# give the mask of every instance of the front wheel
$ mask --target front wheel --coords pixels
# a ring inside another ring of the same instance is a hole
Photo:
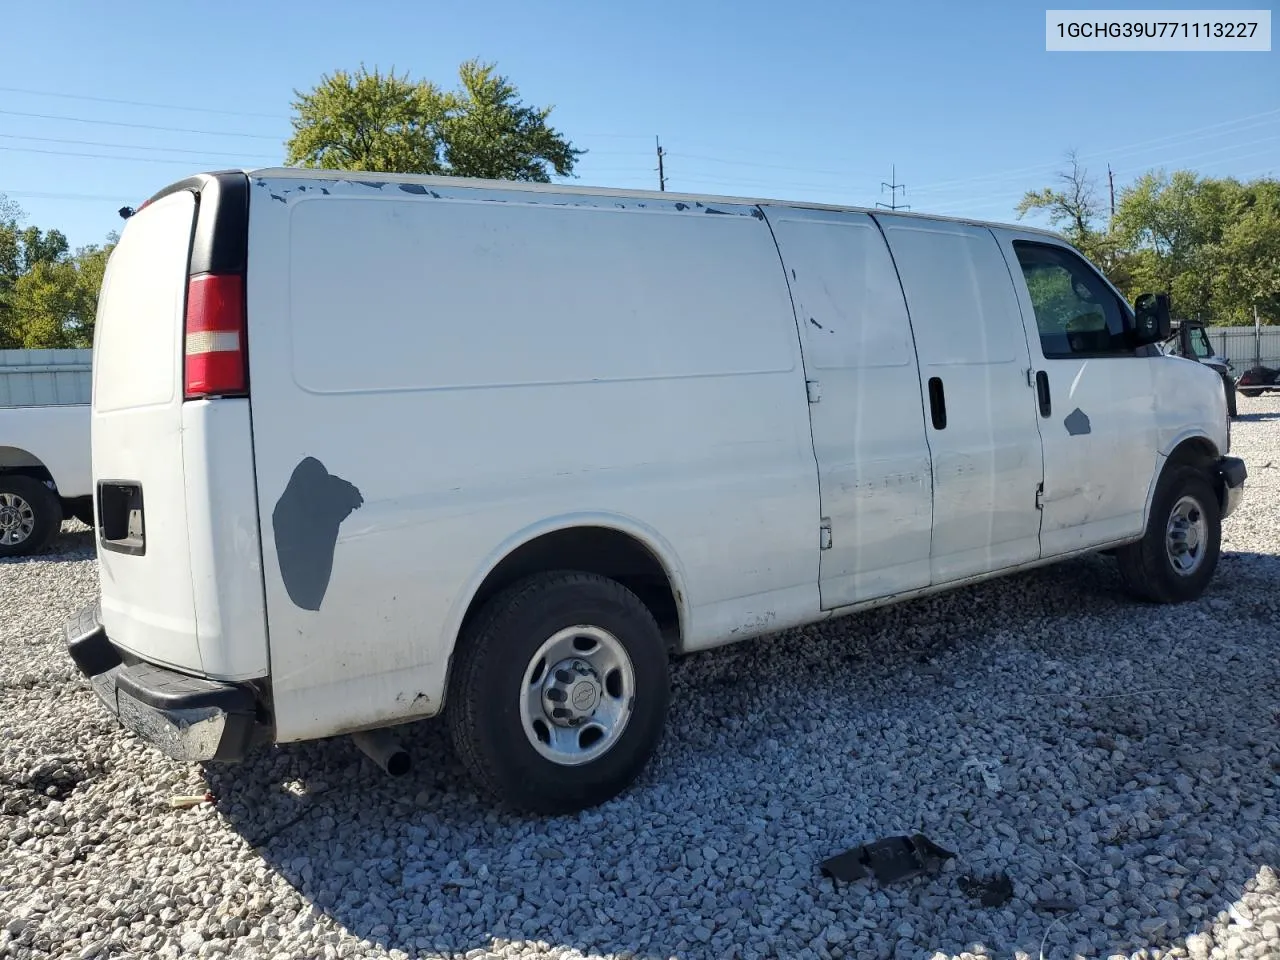
[[[1143,539],[1117,550],[1118,568],[1125,586],[1136,598],[1159,603],[1178,603],[1196,599],[1204,592],[1216,569],[1220,553],[1221,533],[1220,507],[1210,479],[1202,470],[1189,466],[1176,466],[1166,471],[1159,482]]]
[[[541,814],[569,814],[603,803],[625,790],[646,766],[661,739],[670,695],[666,648],[653,615],[632,592],[613,580],[593,574],[563,571],[532,576],[491,599],[459,642],[459,652],[450,679],[446,712],[454,748],[473,779],[487,791],[515,807]]]

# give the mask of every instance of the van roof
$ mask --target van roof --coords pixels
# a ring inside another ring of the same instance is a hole
[[[833,211],[883,214],[889,211],[897,216],[962,223],[980,226],[1003,227],[1062,239],[1061,233],[1033,226],[965,217],[906,211],[894,211],[828,203],[713,194],[693,194],[677,192],[521,181],[505,181],[444,176],[287,167],[267,167],[263,168],[243,168],[242,173],[255,178],[277,178],[327,180],[359,178],[363,181],[395,183],[419,183],[425,186],[481,189],[656,200],[730,203]]]

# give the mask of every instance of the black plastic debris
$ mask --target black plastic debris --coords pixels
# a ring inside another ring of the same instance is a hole
[[[1003,906],[1012,899],[1014,892],[1012,881],[1006,873],[1002,872],[991,878],[979,878],[971,876],[964,876],[959,879],[958,884],[962,892],[967,896],[978,899],[983,906],[995,908]]]
[[[827,859],[820,864],[821,874],[835,881],[852,882],[872,876],[881,885],[898,883],[926,873],[934,873],[944,861],[953,858],[955,854],[937,845],[921,834],[898,836],[886,838],[856,847]]]

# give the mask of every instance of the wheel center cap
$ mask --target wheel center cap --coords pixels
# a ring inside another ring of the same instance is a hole
[[[594,683],[590,680],[582,680],[574,685],[570,694],[570,702],[575,711],[582,713],[589,713],[596,707],[599,697],[599,693]]]

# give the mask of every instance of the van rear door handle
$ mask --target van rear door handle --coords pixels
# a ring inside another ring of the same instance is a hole
[[[1036,371],[1036,385],[1040,416],[1046,418],[1051,415],[1051,398],[1049,384],[1047,374],[1044,370]]]
[[[946,410],[944,389],[941,379],[937,377],[931,377],[928,382],[928,391],[930,403],[930,409],[932,424],[936,430],[943,430],[946,426]]]

